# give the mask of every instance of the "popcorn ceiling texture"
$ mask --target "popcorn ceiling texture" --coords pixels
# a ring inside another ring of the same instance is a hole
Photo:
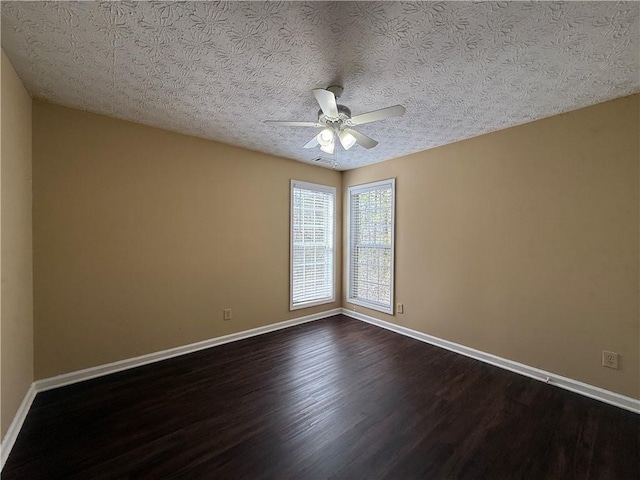
[[[397,104],[407,107],[406,116],[357,127],[381,143],[374,149],[337,150],[337,169],[351,169],[568,111],[640,91],[639,66],[639,4],[634,2],[480,2],[125,2],[2,2],[2,46],[32,96],[48,101],[307,162],[321,155],[320,149],[306,150],[301,147],[317,133],[315,129],[264,125],[266,119],[314,121],[319,110],[310,90],[338,83],[346,88],[339,102],[348,106],[354,115]]]

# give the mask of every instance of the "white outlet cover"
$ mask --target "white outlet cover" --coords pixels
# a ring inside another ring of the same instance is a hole
[[[602,365],[607,368],[618,369],[618,355],[616,352],[604,351],[602,353]]]

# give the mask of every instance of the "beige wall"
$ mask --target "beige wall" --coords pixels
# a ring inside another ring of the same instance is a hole
[[[288,312],[288,234],[289,180],[293,178],[342,187],[392,177],[397,177],[396,300],[405,304],[404,315],[388,316],[357,307],[363,312],[427,333],[630,396],[639,395],[639,157],[639,99],[637,95],[352,171],[344,174],[204,140],[34,101],[34,178],[35,364],[37,379],[263,325],[339,306],[340,302],[297,312]],[[615,371],[599,366],[603,348],[621,353],[621,370]],[[222,308],[233,308],[233,321],[222,322]]]
[[[291,178],[341,187],[341,173],[137,124],[34,101],[34,153],[35,375],[37,379],[290,319],[341,306],[340,268],[337,272],[337,302],[289,313],[289,187]],[[222,309],[232,308],[233,320],[224,322]],[[341,236],[341,201],[338,197],[338,232]],[[337,266],[342,261],[338,251]]]
[[[1,406],[0,425],[1,435],[3,439],[33,379],[33,347],[32,244],[31,182],[32,138],[31,130],[32,112],[32,101],[8,59],[2,51],[1,66],[1,178],[1,270],[0,345]]]
[[[396,302],[404,303],[405,314],[390,316],[358,307],[358,311],[426,333],[640,399],[639,254],[639,96],[636,95],[345,173],[343,187],[393,177],[397,178],[396,243]],[[605,349],[621,353],[621,369],[617,371],[601,367],[601,351]]]

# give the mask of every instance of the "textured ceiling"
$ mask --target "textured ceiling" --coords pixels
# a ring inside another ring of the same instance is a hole
[[[317,132],[312,128],[265,126],[265,119],[315,121],[318,109],[311,90],[339,83],[346,88],[339,102],[348,106],[354,115],[397,104],[407,107],[407,115],[357,127],[381,143],[370,151],[357,146],[348,151],[337,148],[337,169],[347,169],[389,159],[640,91],[639,66],[639,3],[631,2],[510,3],[506,2],[203,2],[6,2],[2,2],[2,46],[32,95],[52,102],[308,162],[321,155],[320,149],[306,150],[301,147]]]

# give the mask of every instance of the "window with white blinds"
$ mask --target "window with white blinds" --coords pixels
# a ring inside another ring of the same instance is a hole
[[[290,309],[293,310],[331,302],[335,300],[334,285],[334,220],[336,187],[327,186],[291,180],[291,290]]]
[[[347,285],[349,302],[387,313],[393,314],[394,282],[394,221],[395,199],[395,179],[350,187],[348,193],[348,274]]]

